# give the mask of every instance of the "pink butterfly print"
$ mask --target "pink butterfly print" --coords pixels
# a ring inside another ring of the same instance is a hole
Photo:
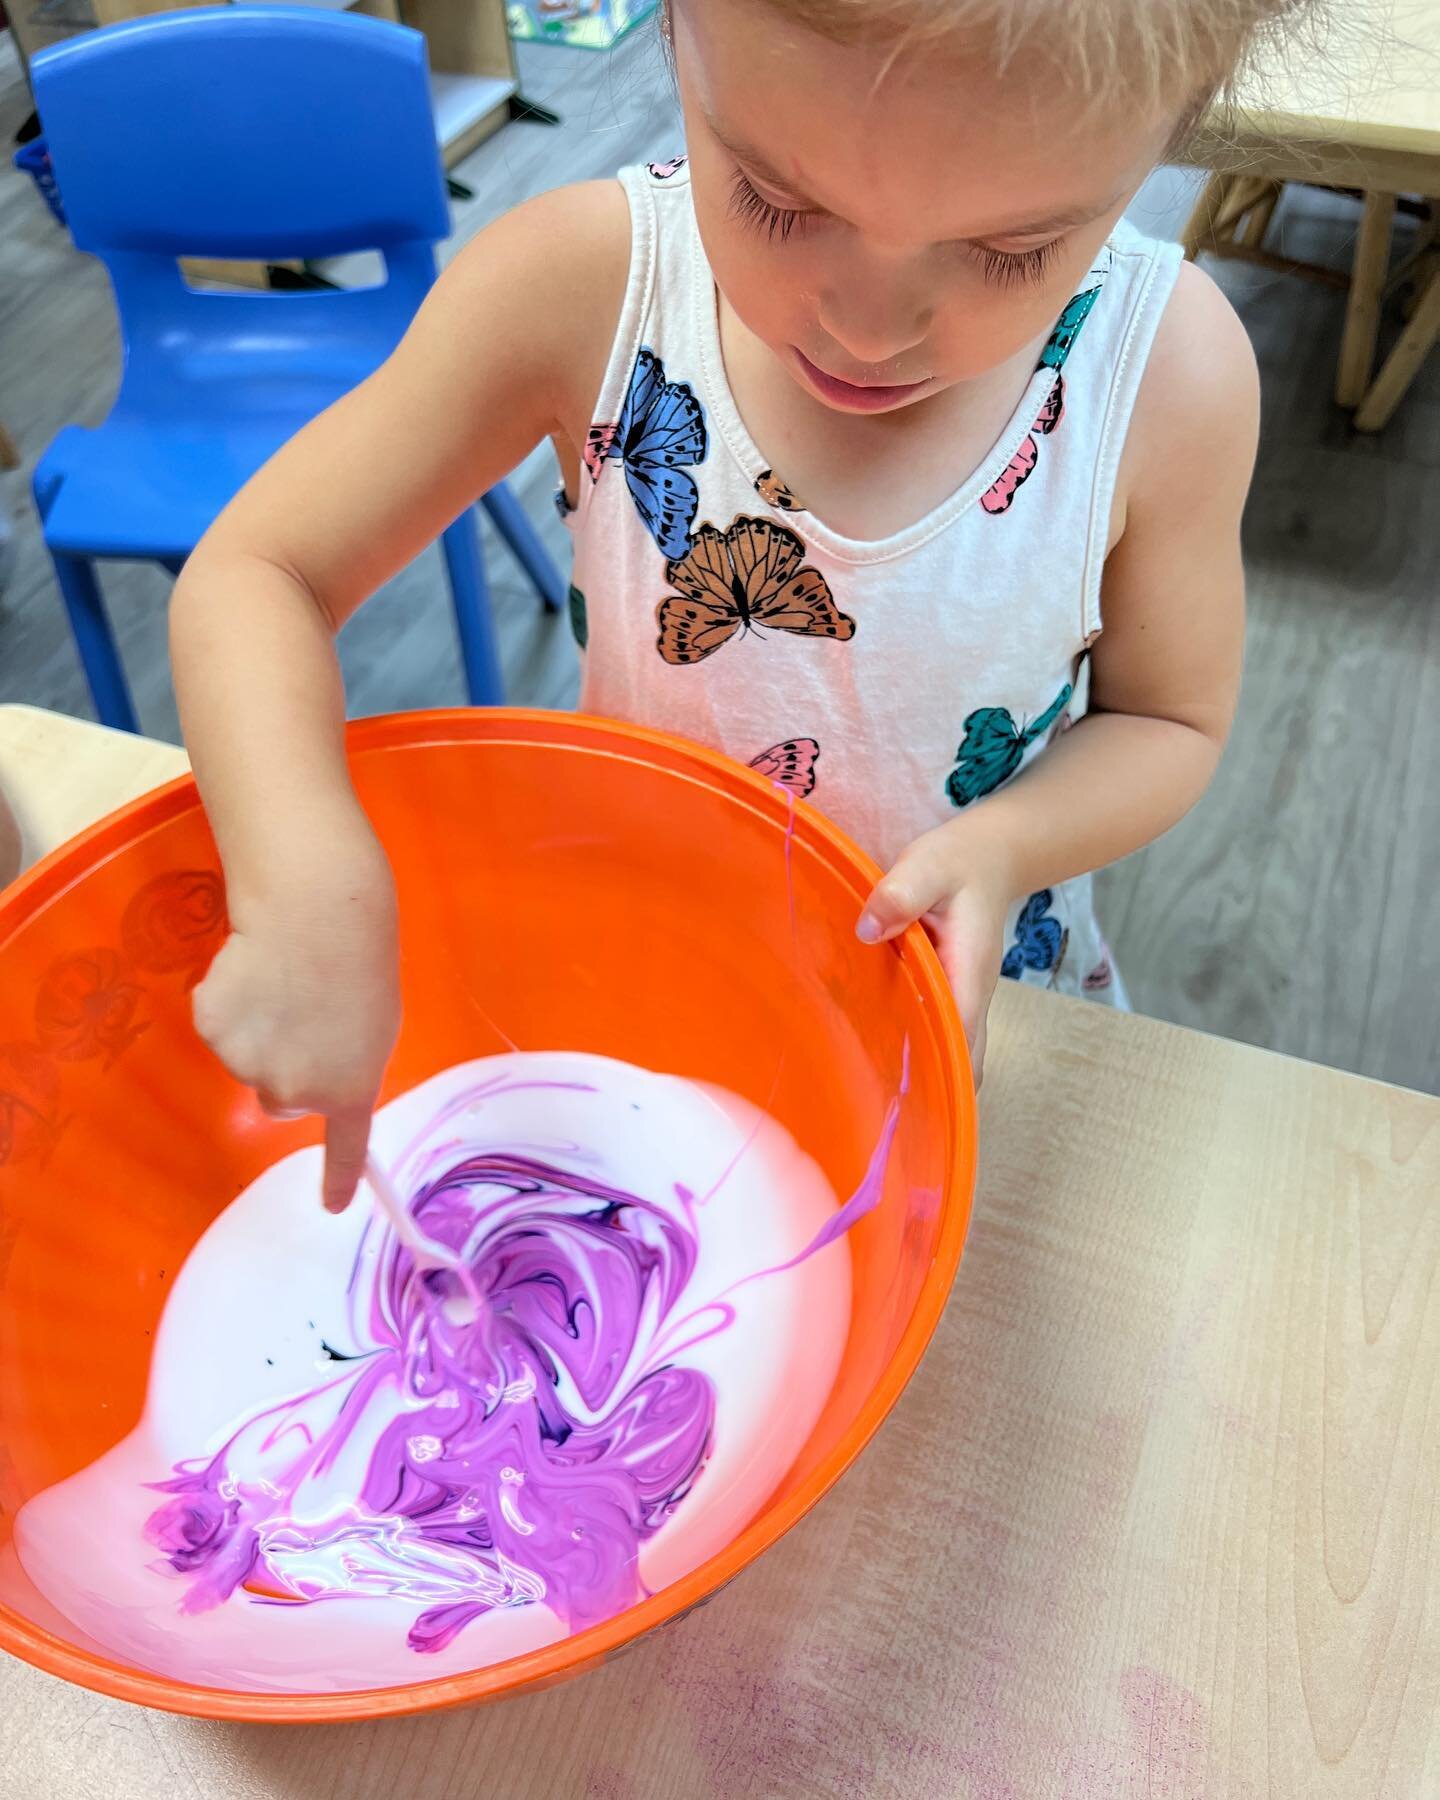
[[[1064,405],[1064,381],[1063,374],[1057,371],[1056,378],[1049,395],[1043,405],[1032,429],[1038,435],[1048,435],[1055,430],[1063,417]]]
[[[661,162],[652,162],[648,164],[649,171],[653,177],[659,180],[665,180],[672,177],[686,164],[687,158],[684,154]]]
[[[1113,970],[1108,956],[1102,956],[1101,960],[1083,976],[1082,986],[1085,991],[1092,992],[1103,990],[1111,985],[1113,978]]]
[[[786,740],[771,747],[752,759],[749,765],[775,783],[784,786],[798,797],[807,798],[814,790],[816,783],[815,767],[820,754],[820,745],[814,738],[804,737]]]
[[[1038,457],[1036,435],[1047,436],[1056,429],[1063,415],[1064,405],[1064,377],[1058,373],[1055,382],[1036,418],[1031,434],[1027,435],[1007,467],[981,498],[981,505],[989,513],[999,513],[1009,509],[1016,491],[1034,470]]]
[[[981,497],[981,506],[990,514],[1002,513],[1010,507],[1016,490],[1023,484],[1035,467],[1038,454],[1035,438],[1028,434],[1003,472]]]
[[[618,423],[593,425],[589,430],[582,454],[584,463],[594,481],[598,481],[603,463],[611,453],[618,433]]]

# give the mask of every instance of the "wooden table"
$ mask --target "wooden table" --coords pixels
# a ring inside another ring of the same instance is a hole
[[[861,1800],[1429,1800],[1440,1790],[1440,1101],[1002,982],[982,1106],[982,1174],[973,1228],[952,1304],[916,1380],[859,1465],[805,1523],[703,1611],[577,1683],[493,1707],[374,1726],[247,1728],[170,1718],[111,1702],[0,1658],[0,1790],[8,1800],[531,1800],[734,1800],[741,1796]],[[0,770],[37,838],[49,839],[178,765],[179,753],[15,707],[0,707]]]
[[[1413,270],[1414,304],[1408,323],[1378,374],[1371,380],[1382,300],[1396,280],[1388,266],[1397,195],[1409,195],[1440,204],[1440,0],[1349,0],[1326,11],[1331,22],[1313,45],[1299,31],[1279,58],[1256,69],[1234,112],[1219,110],[1206,120],[1186,151],[1187,160],[1215,171],[1185,234],[1187,252],[1239,256],[1279,270],[1345,279],[1266,249],[1266,233],[1285,182],[1307,182],[1361,191],[1362,205],[1335,391],[1338,404],[1355,409],[1355,425],[1362,430],[1382,429],[1440,332],[1440,259],[1433,236],[1422,238]]]

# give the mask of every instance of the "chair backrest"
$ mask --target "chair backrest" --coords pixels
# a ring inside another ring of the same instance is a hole
[[[75,244],[110,261],[148,255],[277,261],[436,242],[449,233],[447,194],[434,132],[424,41],[416,31],[361,15],[301,6],[261,4],[212,7],[154,15],[75,37],[38,55],[31,65],[36,101]]]

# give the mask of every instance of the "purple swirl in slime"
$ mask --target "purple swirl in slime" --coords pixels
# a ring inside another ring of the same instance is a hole
[[[907,1066],[862,1180],[843,1207],[784,1129],[743,1102],[603,1059],[535,1052],[463,1066],[390,1103],[415,1223],[461,1259],[480,1309],[468,1323],[444,1304],[454,1273],[422,1268],[379,1216],[351,1215],[345,1350],[294,1333],[308,1293],[334,1307],[333,1223],[294,1211],[314,1163],[279,1164],[219,1217],[188,1262],[168,1308],[145,1418],[131,1439],[22,1515],[27,1567],[99,1634],[124,1631],[140,1656],[182,1667],[173,1603],[145,1589],[152,1569],[184,1583],[179,1612],[217,1627],[189,1640],[211,1674],[239,1666],[264,1685],[304,1680],[318,1654],[339,1686],[397,1678],[398,1635],[370,1651],[326,1627],[291,1652],[264,1626],[282,1610],[351,1598],[401,1602],[411,1652],[444,1653],[483,1614],[510,1614],[484,1644],[534,1644],[543,1606],[561,1631],[578,1632],[623,1610],[698,1562],[752,1518],[817,1419],[842,1354],[850,1275],[818,1256],[879,1202],[908,1076]],[[165,1501],[134,1516],[162,1558],[131,1575],[119,1566],[94,1591],[71,1583],[63,1551],[65,1519],[79,1520],[130,1469]],[[212,1397],[197,1356],[214,1317],[246,1346]],[[273,1348],[288,1373],[252,1387],[248,1359]],[[176,1462],[176,1452],[201,1434],[217,1450]],[[267,1253],[282,1295],[272,1310],[265,1294]],[[309,1374],[316,1342],[332,1360],[318,1381]],[[154,1483],[154,1444],[174,1473]],[[239,1424],[208,1436],[216,1411]],[[802,1293],[838,1311],[803,1311]]]
[[[157,1488],[172,1497],[148,1519],[146,1534],[189,1585],[181,1610],[203,1612],[244,1586],[253,1597],[294,1605],[348,1592],[389,1593],[432,1602],[415,1620],[407,1639],[415,1651],[438,1651],[487,1610],[545,1599],[572,1632],[607,1618],[642,1597],[637,1553],[689,1491],[711,1448],[716,1394],[708,1375],[671,1362],[677,1306],[696,1261],[695,1208],[675,1216],[582,1174],[514,1154],[470,1155],[420,1189],[411,1209],[424,1232],[464,1255],[485,1305],[477,1325],[452,1324],[406,1249],[388,1232],[367,1310],[368,1349],[326,1384],[250,1419],[207,1463],[184,1463]],[[317,1507],[336,1465],[359,1444],[365,1468],[352,1505]]]

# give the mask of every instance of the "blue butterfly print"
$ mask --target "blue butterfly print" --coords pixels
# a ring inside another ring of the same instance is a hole
[[[999,707],[982,708],[969,714],[964,722],[964,738],[957,751],[957,764],[947,779],[946,792],[953,805],[960,808],[996,789],[1019,768],[1027,748],[1048,730],[1068,704],[1073,692],[1072,684],[1066,683],[1052,704],[1033,723],[1018,729],[1009,710]]]
[[[1059,368],[1063,365],[1101,291],[1101,285],[1097,285],[1073,296],[1062,312],[1042,352],[1040,360],[1041,366]]]
[[[1002,978],[1018,980],[1024,969],[1058,972],[1066,947],[1068,935],[1059,920],[1048,914],[1054,898],[1051,890],[1047,888],[1031,895],[1020,912],[1017,922],[1015,940],[1006,952],[1001,965]]]
[[[665,558],[682,559],[688,551],[698,503],[698,489],[688,469],[704,460],[709,446],[702,407],[687,383],[667,381],[661,360],[648,348],[640,349],[618,426],[613,435],[597,446],[602,457],[622,459],[628,488],[640,515]]]

